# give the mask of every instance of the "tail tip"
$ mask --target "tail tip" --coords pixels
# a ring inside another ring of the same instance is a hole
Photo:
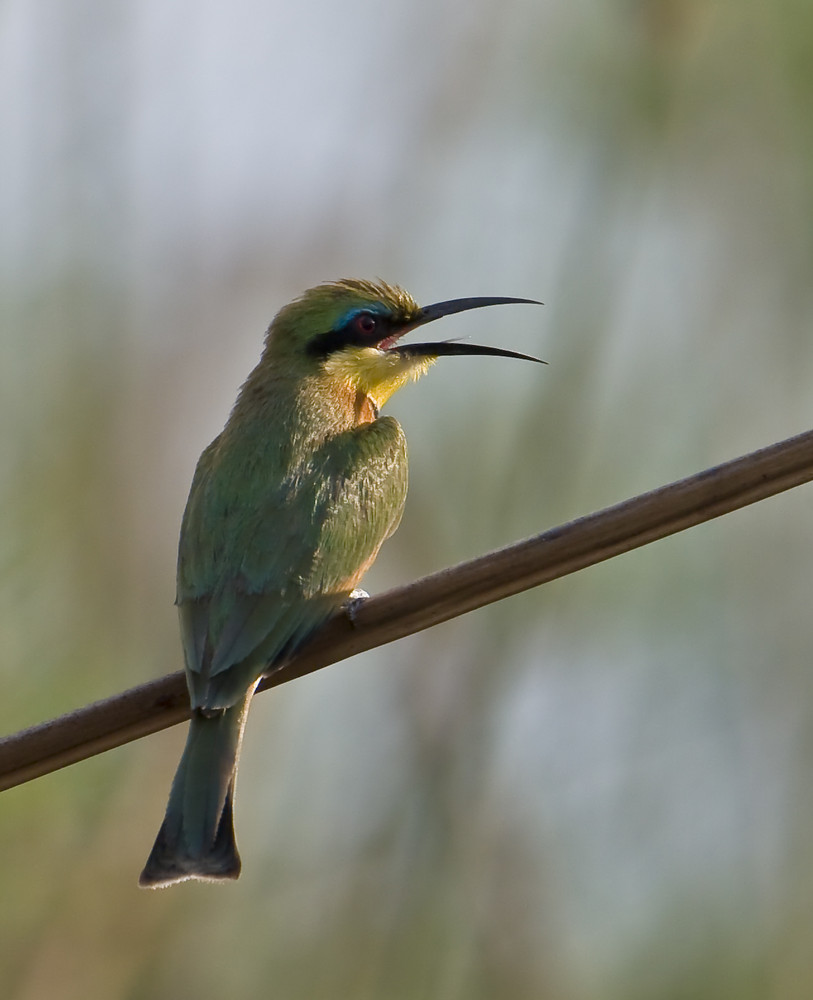
[[[190,860],[185,864],[159,864],[149,860],[139,876],[138,882],[139,888],[160,889],[189,880],[195,880],[214,883],[235,880],[240,876],[241,866],[238,856],[230,867],[219,865],[215,867],[206,864],[207,859]]]
[[[160,835],[138,879],[138,887],[155,889],[167,887],[191,879],[209,882],[218,882],[236,880],[241,873],[241,860],[235,846],[230,852],[212,852],[196,857],[169,851]]]
[[[170,833],[166,819],[162,826],[138,881],[141,888],[162,888],[191,879],[213,882],[236,880],[241,873],[241,861],[233,833],[231,795],[228,795],[214,841],[206,846],[198,844],[197,849],[191,848],[180,830]]]

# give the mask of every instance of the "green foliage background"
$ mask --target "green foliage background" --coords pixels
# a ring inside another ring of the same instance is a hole
[[[0,650],[0,727],[9,733],[181,666],[172,599],[177,527],[197,454],[220,428],[274,310],[306,286],[327,278],[377,275],[403,284],[422,301],[482,293],[542,297],[545,310],[496,310],[447,321],[444,332],[543,355],[550,368],[452,360],[391,403],[411,442],[412,489],[404,522],[366,582],[378,591],[810,427],[813,414],[813,7],[800,0],[667,0],[284,3],[8,2],[0,7]],[[0,984],[10,1000],[125,998],[466,998],[801,1000],[813,992],[813,705],[809,488],[804,488],[259,697],[250,720],[237,804],[244,877],[232,887],[188,885],[163,893],[138,892],[135,881],[157,828],[184,734],[179,727],[0,795]]]

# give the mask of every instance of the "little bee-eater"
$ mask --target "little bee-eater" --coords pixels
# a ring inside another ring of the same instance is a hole
[[[177,566],[177,600],[191,710],[188,739],[172,785],[165,818],[140,879],[141,886],[160,887],[187,879],[217,880],[238,878],[241,865],[232,827],[236,767],[249,703],[261,676],[280,664],[344,604],[401,518],[407,490],[407,454],[404,433],[396,420],[379,412],[394,391],[424,374],[440,355],[487,355],[539,360],[514,352],[450,341],[404,345],[402,335],[440,317],[480,307],[534,300],[499,297],[458,299],[420,307],[406,291],[382,282],[343,280],[312,288],[277,314],[267,333],[261,360],[245,381],[222,433],[205,450],[198,461],[182,523]]]

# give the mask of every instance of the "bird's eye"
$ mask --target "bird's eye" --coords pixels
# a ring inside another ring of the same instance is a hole
[[[368,338],[376,332],[378,324],[376,317],[372,313],[364,311],[358,314],[353,321],[356,332],[364,337]]]

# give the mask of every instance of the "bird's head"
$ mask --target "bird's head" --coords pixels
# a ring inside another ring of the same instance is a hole
[[[381,281],[373,282],[356,279],[345,279],[316,286],[280,310],[268,330],[265,358],[272,364],[292,369],[301,374],[322,374],[347,384],[354,390],[370,398],[377,410],[396,391],[409,381],[423,375],[438,357],[454,355],[491,355],[535,361],[539,359],[511,351],[453,341],[402,345],[401,338],[411,330],[446,315],[491,305],[514,303],[532,303],[536,300],[499,297],[484,297],[450,300],[422,307],[403,289]]]

